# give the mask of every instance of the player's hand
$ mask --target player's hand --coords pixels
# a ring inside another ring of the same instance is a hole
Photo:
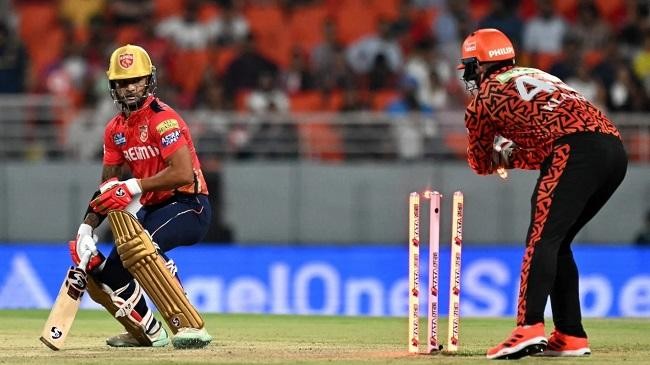
[[[113,184],[90,203],[91,206],[96,213],[102,214],[106,214],[111,210],[121,210],[127,207],[134,197],[143,192],[137,179],[133,178],[125,181],[120,181],[114,184]]]
[[[101,183],[99,186],[100,193],[104,193],[107,190],[116,185],[120,183],[120,181],[115,177],[113,177]]]
[[[501,178],[506,179],[507,177],[507,170],[505,169],[511,168],[511,157],[513,152],[517,145],[511,140],[499,135],[496,135],[494,140],[493,145],[492,159],[493,165]]]
[[[81,261],[81,257],[89,254],[90,258],[84,270],[90,271],[101,264],[105,258],[98,252],[96,245],[98,238],[93,233],[92,227],[87,224],[81,224],[78,230],[77,236],[75,240],[69,241],[69,248],[72,260],[77,267]]]

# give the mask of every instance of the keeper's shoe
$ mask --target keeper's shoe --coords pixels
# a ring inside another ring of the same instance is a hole
[[[177,332],[172,339],[172,343],[174,348],[181,349],[195,349],[202,348],[206,346],[212,341],[212,337],[210,336],[205,328],[198,329],[192,328],[180,328]]]
[[[551,334],[548,340],[548,344],[547,349],[543,352],[536,355],[540,356],[561,357],[567,357],[574,356],[572,357],[589,356],[591,352],[587,338],[576,337],[562,333],[556,329]]]
[[[169,344],[170,340],[166,330],[161,326],[160,330],[158,334],[154,335],[150,345],[148,344],[142,344],[133,336],[129,332],[124,333],[111,337],[106,340],[107,345],[114,347],[163,347]]]
[[[545,336],[544,327],[544,323],[538,323],[534,325],[519,326],[515,328],[507,339],[501,343],[487,351],[486,357],[489,359],[516,359],[541,352],[545,350],[548,343]]]

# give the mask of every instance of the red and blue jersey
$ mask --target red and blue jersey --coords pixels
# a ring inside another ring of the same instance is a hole
[[[127,118],[122,112],[110,120],[105,129],[104,138],[104,150],[103,161],[104,165],[121,165],[125,163],[129,166],[133,177],[141,179],[153,176],[168,166],[165,160],[182,146],[187,146],[192,156],[192,164],[195,178],[193,183],[186,185],[175,190],[147,192],[142,195],[140,202],[144,205],[150,205],[159,203],[167,199],[177,192],[192,194],[208,194],[207,187],[189,130],[183,119],[170,107],[153,96],[149,96],[141,108],[133,112]]]

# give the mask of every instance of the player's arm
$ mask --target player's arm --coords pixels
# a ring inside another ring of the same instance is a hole
[[[468,139],[467,158],[469,165],[477,174],[484,175],[490,174],[494,172],[494,168],[492,158],[493,144],[495,133],[494,127],[490,122],[485,120],[481,114],[481,106],[480,99],[476,99],[468,107],[465,114],[465,123],[468,134]]]
[[[100,184],[100,188],[95,192],[90,200],[92,202],[96,198],[104,191],[110,188],[119,179],[122,169],[122,164],[114,165],[110,165],[104,164],[102,169],[101,178],[102,183]],[[93,228],[98,227],[105,217],[105,215],[101,215],[95,212],[89,204],[83,224],[87,224]]]
[[[76,265],[80,265],[81,259],[85,254],[90,255],[90,259],[86,262],[87,266],[82,269],[91,271],[102,263],[103,257],[98,251],[96,245],[98,238],[94,233],[94,229],[99,226],[106,216],[95,211],[92,206],[92,202],[103,192],[109,189],[118,182],[117,178],[121,175],[121,164],[111,165],[104,164],[102,170],[102,183],[97,191],[93,194],[86,212],[83,222],[79,227],[75,239],[69,242],[69,249],[72,260]]]
[[[182,145],[165,159],[166,167],[155,175],[140,180],[141,188],[143,192],[152,191],[157,191],[172,190],[189,184],[194,182],[194,174],[192,162],[192,157],[189,149],[187,145]]]

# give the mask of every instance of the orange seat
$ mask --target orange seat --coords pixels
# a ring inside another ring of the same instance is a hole
[[[341,90],[333,90],[326,94],[320,90],[320,98],[316,109],[314,110],[321,111],[331,111],[329,112],[338,111],[341,109],[343,102],[343,98]]]
[[[290,101],[291,111],[296,112],[318,112],[335,111],[339,110],[342,103],[342,94],[338,91],[333,91],[328,94],[324,94],[320,91],[305,91],[290,95]]]
[[[251,5],[245,9],[244,14],[249,23],[251,31],[256,34],[267,31],[271,31],[276,28],[284,26],[284,17],[280,8],[274,5]]]
[[[171,16],[178,15],[182,13],[185,5],[185,0],[154,0],[154,15],[156,19],[160,20]]]
[[[520,2],[519,9],[519,15],[523,19],[529,19],[537,15],[537,4],[536,4],[538,0],[524,0]]]
[[[220,10],[216,4],[210,3],[202,3],[199,9],[199,13],[198,17],[199,21],[204,22],[210,21],[211,20],[216,17],[220,14]]]
[[[251,93],[251,91],[249,90],[239,90],[235,96],[235,104],[234,106],[236,111],[242,111],[246,110],[246,101]]]
[[[132,25],[126,25],[128,26],[123,26],[116,29],[115,36],[114,40],[116,44],[120,45],[131,44],[137,43],[137,40],[141,38],[142,32],[139,26]]]
[[[182,91],[188,94],[195,94],[201,82],[209,61],[209,54],[207,50],[175,50],[176,57],[171,60],[170,69],[171,71],[170,80],[180,87]]]
[[[316,110],[320,100],[320,93],[313,91],[309,91],[307,92],[301,92],[294,94],[290,96],[290,105],[291,111],[296,112],[303,112],[312,111]]]
[[[289,64],[291,44],[291,34],[289,29],[284,25],[284,17],[280,9],[276,6],[271,5],[257,6],[253,5],[246,9],[245,16],[249,22],[251,31],[255,34],[255,38],[257,46],[261,53],[268,57],[281,66],[286,66]]]
[[[35,45],[34,44],[28,45],[27,50],[30,56],[31,64],[31,69],[33,73],[37,78],[41,77],[48,67],[61,58],[63,51],[63,46],[65,42],[65,32],[59,27],[53,27],[49,32],[43,35],[39,43]],[[43,47],[43,44],[47,44],[47,47]]]
[[[577,13],[578,0],[554,0],[554,7],[558,13],[566,18],[571,21],[575,20]]]
[[[560,53],[537,53],[532,59],[533,66],[537,68],[542,70],[547,71],[560,59],[561,55]]]
[[[369,12],[367,8],[363,6],[363,2],[359,1],[348,1],[341,4],[334,16],[340,41],[347,45],[367,35],[375,33],[377,23],[376,14]]]
[[[19,24],[19,33],[21,38],[25,43],[29,43],[37,41],[41,41],[41,37],[48,32],[51,28],[57,24],[58,11],[56,2],[44,2],[28,3],[21,5],[19,1],[15,6],[18,13],[19,13],[21,20]]]
[[[601,62],[604,56],[601,50],[588,50],[590,51],[586,51],[583,55],[583,62],[586,66],[586,67],[590,69],[594,67]]]
[[[399,14],[399,8],[401,0],[369,0],[368,7],[372,9],[377,17],[382,18],[389,20],[393,20],[397,18]]]
[[[325,7],[317,5],[315,6],[311,6],[298,8],[292,15],[290,20],[289,27],[293,43],[307,50],[311,49],[322,41],[322,32],[323,24],[328,15]]]
[[[469,13],[471,18],[477,21],[485,17],[490,12],[491,8],[490,0],[470,0],[470,3],[468,7]]]
[[[231,63],[238,55],[238,51],[236,47],[222,47],[212,51],[210,54],[210,64],[214,72],[218,75],[223,75],[227,68]]]
[[[397,90],[380,90],[371,95],[372,101],[372,106],[374,110],[385,110],[388,106],[391,103],[399,98],[400,94]]]
[[[595,0],[594,2],[602,18],[603,18],[612,25],[618,25],[621,21],[625,20],[626,10],[626,5],[624,0]]]

